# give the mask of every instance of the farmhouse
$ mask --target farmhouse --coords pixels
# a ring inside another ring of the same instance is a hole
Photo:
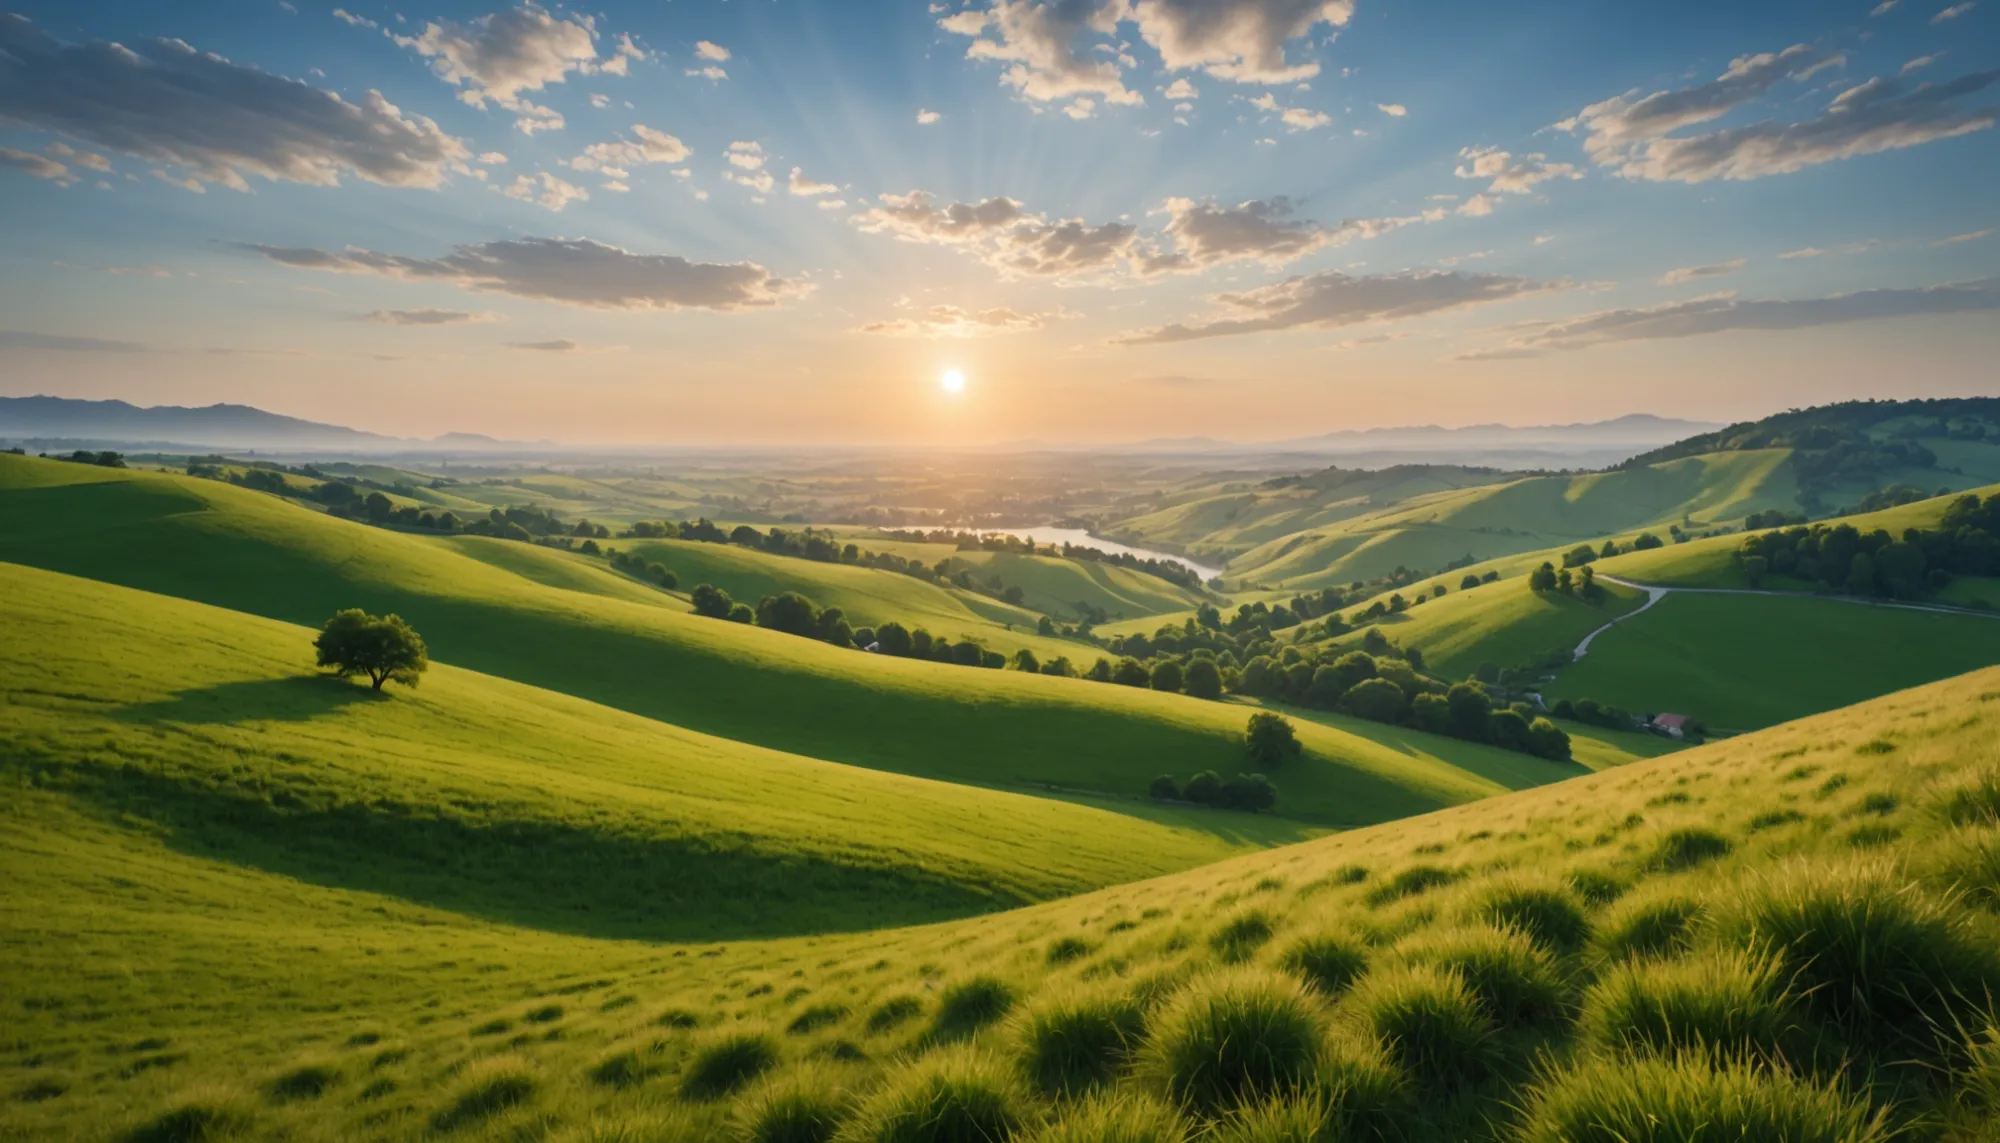
[[[1654,716],[1650,723],[1650,727],[1676,739],[1685,737],[1688,716],[1672,713],[1661,713]]]

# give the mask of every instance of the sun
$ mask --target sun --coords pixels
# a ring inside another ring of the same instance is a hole
[[[939,379],[939,385],[944,392],[954,394],[963,392],[966,385],[966,378],[963,372],[957,369],[949,369],[942,374]]]

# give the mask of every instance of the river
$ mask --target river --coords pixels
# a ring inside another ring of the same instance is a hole
[[[1108,554],[1129,554],[1140,559],[1155,559],[1177,563],[1194,570],[1205,582],[1222,574],[1221,569],[1206,566],[1182,556],[1134,547],[1094,536],[1083,530],[1046,526],[1024,528],[1017,527],[1009,528],[981,529],[983,534],[1008,534],[1031,540],[1038,544],[1070,544],[1077,547],[1093,548]]]

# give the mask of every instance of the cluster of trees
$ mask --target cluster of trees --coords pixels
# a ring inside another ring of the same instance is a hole
[[[1162,775],[1152,780],[1147,791],[1152,799],[1164,801],[1183,801],[1218,808],[1257,812],[1274,809],[1277,798],[1277,788],[1267,777],[1260,773],[1240,773],[1224,779],[1214,769],[1195,774],[1182,786],[1172,775]]]
[[[878,628],[852,627],[839,607],[820,608],[814,601],[796,591],[764,596],[755,607],[731,598],[725,590],[704,582],[694,588],[689,596],[696,615],[749,624],[842,647],[870,649],[883,654],[992,669],[1009,667],[1008,658],[970,639],[953,643],[920,627],[912,629],[892,620]],[[1056,660],[1059,670],[1048,670],[1025,648],[1011,664],[1015,669],[1054,674],[1069,673],[1067,660]]]
[[[1806,524],[1810,520],[1804,513],[1789,513],[1776,508],[1749,514],[1744,520],[1744,530],[1750,531]]]
[[[1840,510],[1839,515],[1854,515],[1900,507],[1936,496],[1949,495],[1949,488],[1940,488],[1934,493],[1906,484],[1899,483],[1868,493],[1855,503]],[[1776,520],[1760,525],[1753,525],[1746,518],[1745,529],[1749,530],[1754,527],[1776,527],[1791,524],[1804,524],[1809,521],[1802,515],[1795,519]]]
[[[68,462],[115,468],[125,468],[127,465],[122,454],[114,451],[95,451],[79,449],[66,456],[56,458]],[[24,454],[24,450],[15,448],[14,452]]]
[[[1977,496],[1965,495],[1950,503],[1935,529],[1906,529],[1898,539],[1882,528],[1864,533],[1849,523],[1825,524],[1762,532],[1746,536],[1734,556],[1753,587],[1770,574],[1811,583],[1823,590],[1865,596],[1910,599],[1940,590],[1956,575],[2000,576],[2000,494],[1981,502]]]
[[[1191,590],[1200,591],[1203,585],[1198,573],[1177,561],[1135,556],[1130,553],[1111,553],[1092,547],[1068,543],[1039,545],[1034,540],[1007,533],[982,533],[948,530],[889,532],[890,538],[906,542],[949,543],[961,551],[1009,552],[1018,554],[1056,556],[1079,561],[1105,563],[1141,572]]]
[[[632,553],[612,549],[608,555],[609,562],[615,567],[635,577],[648,581],[665,590],[672,591],[678,587],[678,576],[672,570],[657,562],[648,561]],[[580,549],[586,554],[597,554],[597,546],[591,540],[586,540]]]
[[[1595,602],[1604,596],[1604,589],[1595,583],[1595,569],[1587,563],[1574,569],[1570,565],[1557,570],[1551,562],[1544,562],[1529,575],[1529,588],[1535,592],[1553,592],[1577,597],[1589,602]]]
[[[1609,729],[1630,730],[1638,725],[1638,720],[1632,713],[1613,705],[1600,703],[1592,699],[1587,698],[1573,701],[1566,699],[1558,700],[1549,711],[1554,718],[1580,722]]]

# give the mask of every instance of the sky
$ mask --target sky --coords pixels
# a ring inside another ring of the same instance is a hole
[[[2000,395],[2000,0],[944,0],[651,0],[586,7],[441,0],[50,1],[0,14],[0,390],[184,406],[231,401],[405,437],[462,431],[581,444],[976,444],[1201,436],[1253,441],[1394,424],[1576,423],[1637,412],[1721,421],[1855,397]]]

